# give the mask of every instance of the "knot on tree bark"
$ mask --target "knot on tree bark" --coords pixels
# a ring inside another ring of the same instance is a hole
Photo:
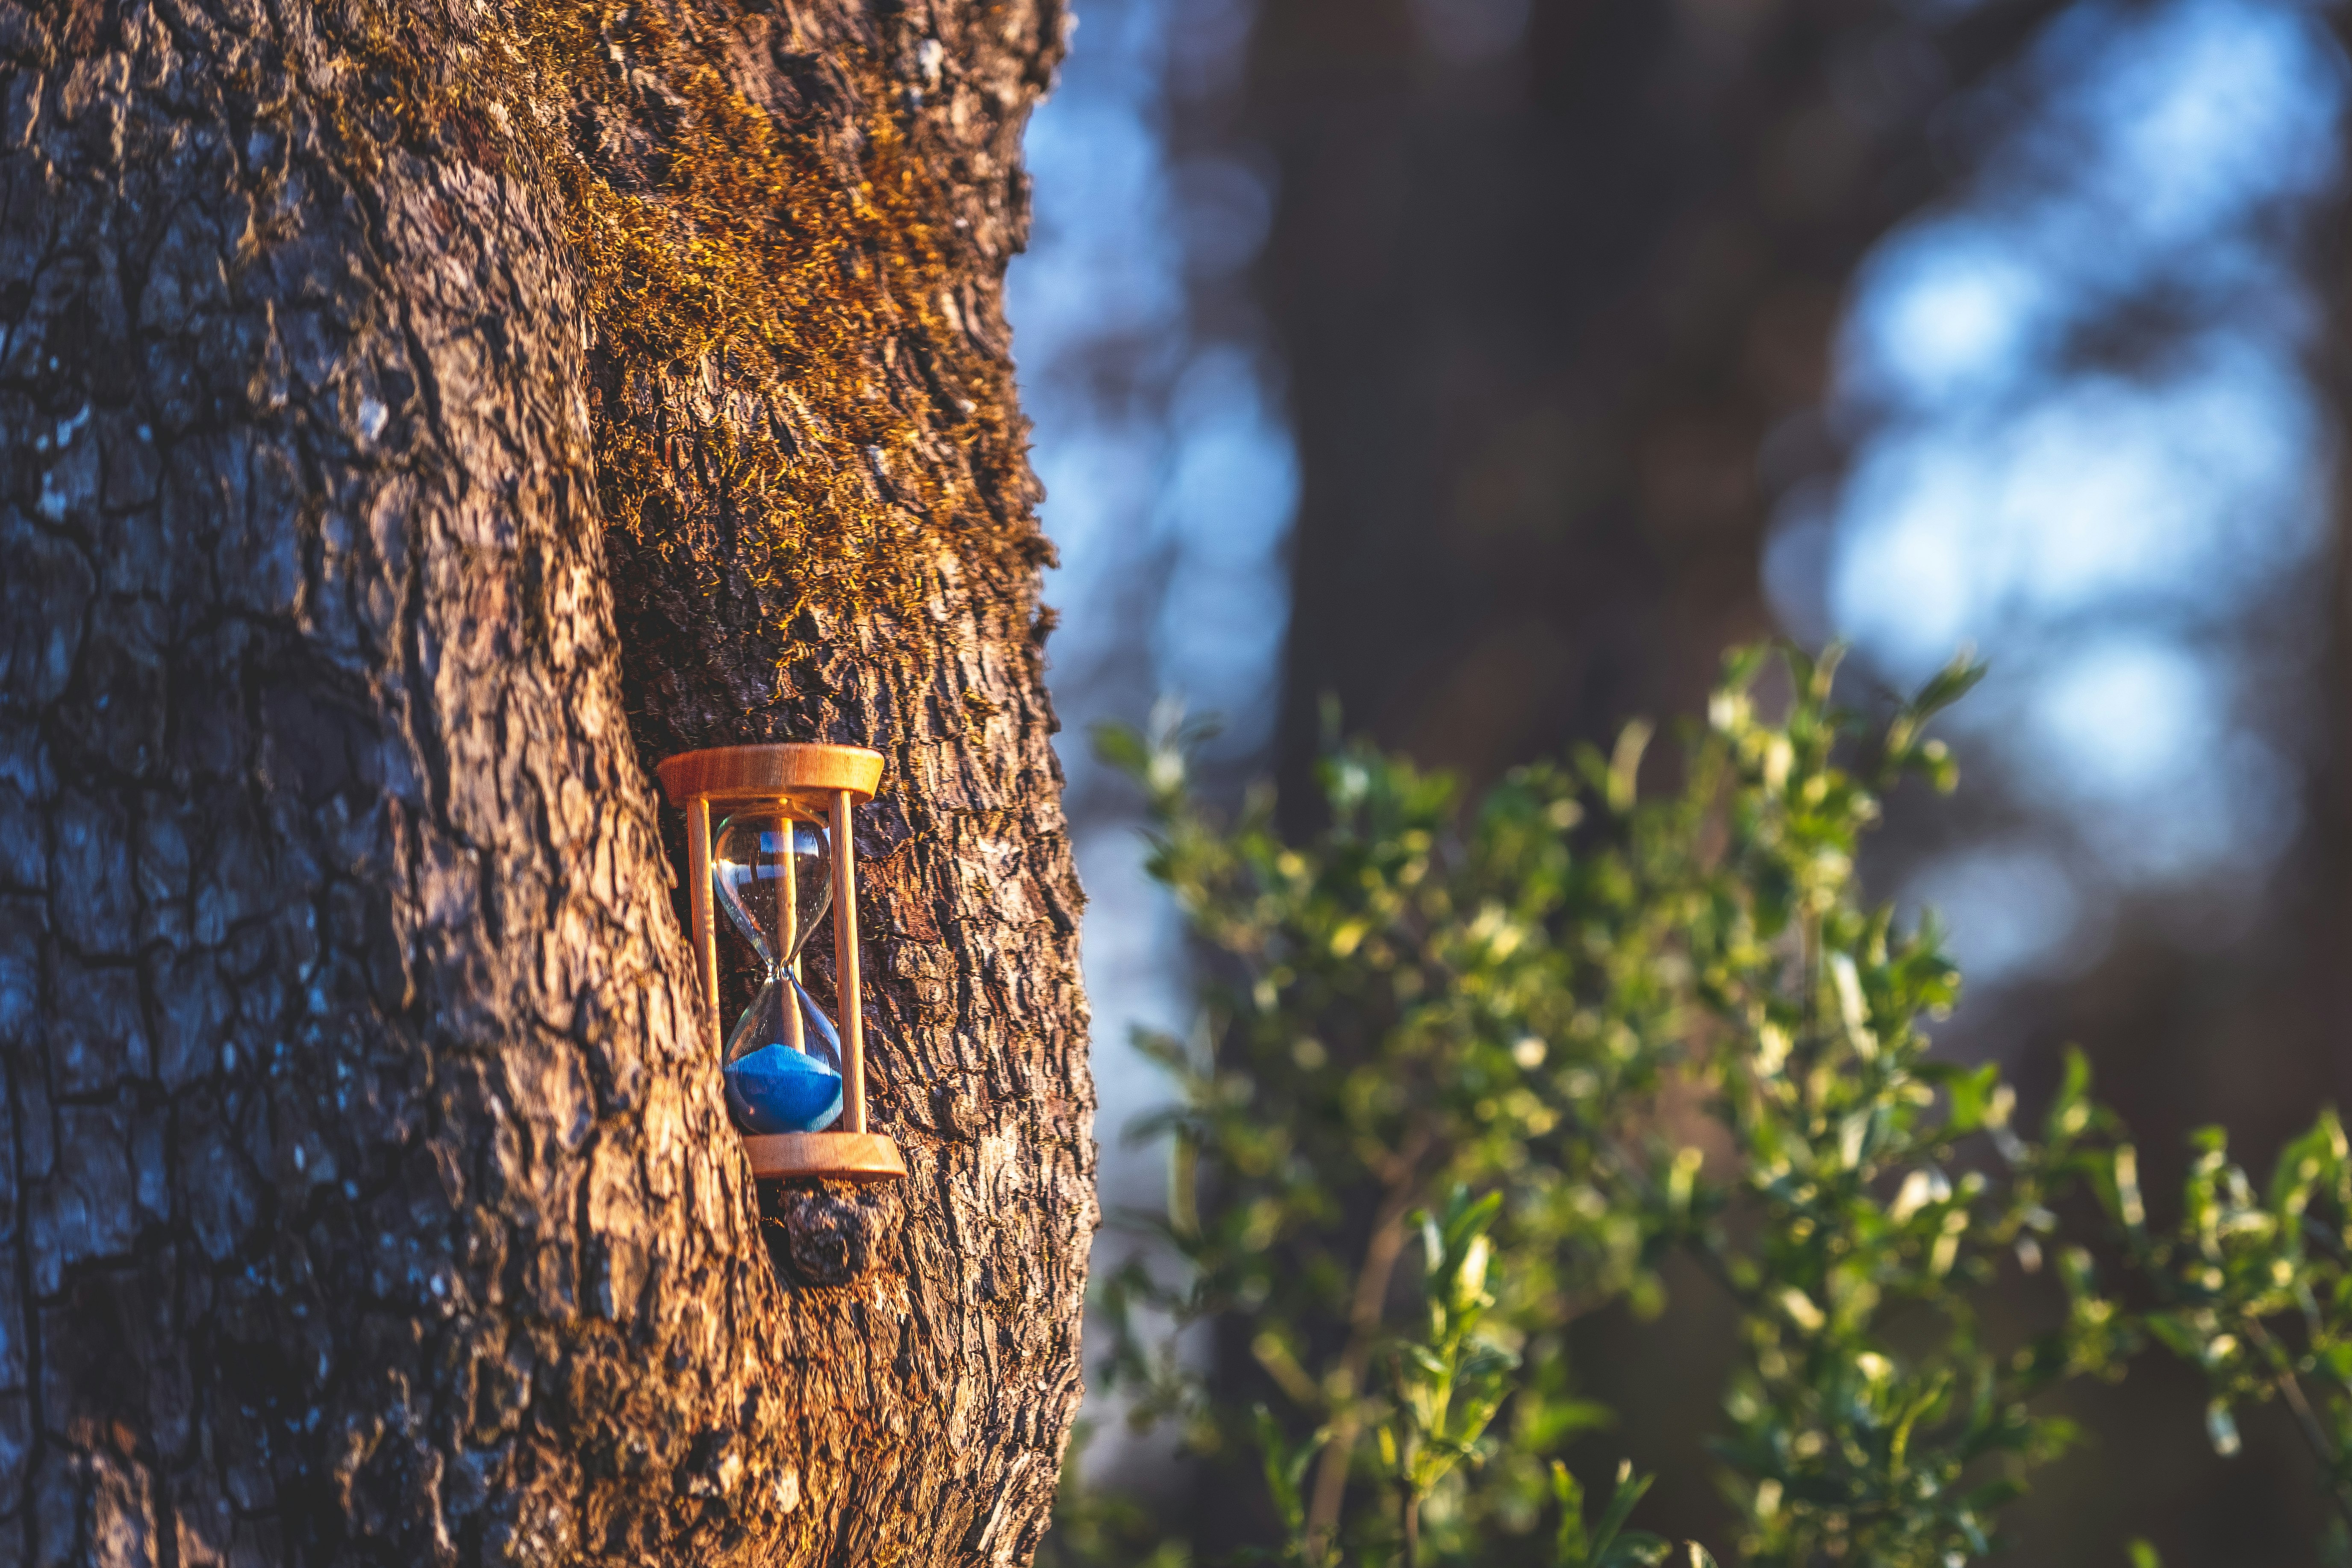
[[[896,1197],[886,1189],[845,1190],[824,1186],[785,1187],[765,1205],[765,1231],[778,1270],[787,1282],[819,1288],[844,1287],[866,1274],[896,1212]]]

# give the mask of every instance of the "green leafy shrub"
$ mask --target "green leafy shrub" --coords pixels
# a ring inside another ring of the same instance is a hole
[[[1452,781],[1360,744],[1331,746],[1320,765],[1319,827],[1286,837],[1262,793],[1227,824],[1189,794],[1181,729],[1101,737],[1150,797],[1152,874],[1175,892],[1202,952],[1199,1035],[1140,1042],[1172,1075],[1176,1101],[1137,1131],[1173,1149],[1168,1212],[1128,1220],[1158,1245],[1113,1273],[1102,1293],[1112,1340],[1100,1376],[1141,1422],[1175,1421],[1192,1452],[1264,1475],[1271,1557],[1294,1563],[1659,1563],[1669,1544],[1625,1527],[1644,1484],[1626,1470],[1593,1527],[1560,1449],[1611,1416],[1570,1382],[1564,1336],[1575,1318],[1617,1300],[1654,1312],[1668,1254],[1689,1256],[1738,1308],[1738,1359],[1717,1447],[1745,1563],[1944,1568],[1990,1552],[1999,1510],[2073,1434],[2032,1402],[2060,1379],[2116,1374],[2151,1339],[2208,1370],[2216,1447],[2230,1451],[2236,1408],[2278,1396],[2290,1407],[2338,1502],[2352,1510],[2351,1158],[2332,1116],[2285,1152],[2264,1197],[2209,1134],[2174,1233],[2150,1229],[2120,1126],[2095,1104],[2079,1056],[2036,1138],[2026,1136],[1996,1070],[1934,1059],[1919,1023],[1947,1012],[1959,986],[1931,920],[1906,930],[1860,893],[1854,858],[1886,790],[1910,773],[1948,791],[1957,770],[1927,724],[1981,674],[1963,659],[1874,723],[1832,700],[1835,660],[1781,651],[1790,696],[1769,719],[1753,694],[1770,651],[1735,653],[1704,722],[1682,733],[1671,792],[1639,789],[1650,730],[1629,727],[1612,753],[1517,770],[1473,802]],[[1185,1552],[1137,1512],[1073,1491],[1049,1561],[1175,1563]],[[2065,1292],[2063,1319],[2031,1339],[2000,1342],[1979,1309],[2008,1271],[2040,1272],[2049,1261]],[[2063,1235],[2067,1195],[2087,1189],[2109,1233]],[[1212,1325],[1225,1352],[1201,1369],[1177,1351],[1194,1325]],[[2094,1251],[2137,1277],[2131,1310],[2099,1286]]]

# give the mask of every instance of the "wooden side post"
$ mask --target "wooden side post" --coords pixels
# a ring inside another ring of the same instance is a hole
[[[712,904],[709,805],[707,796],[694,795],[687,804],[693,952],[714,1033],[714,1052],[724,1052],[724,1030],[719,1016],[719,992]]]
[[[862,1011],[855,890],[855,847],[852,825],[852,795],[845,790],[832,793],[831,826],[839,1027],[843,1054],[843,1098],[845,1131],[863,1134],[867,1129],[862,1046]]]
[[[780,875],[777,887],[778,929],[782,950],[775,954],[779,971],[780,1003],[782,1009],[786,1044],[794,1051],[806,1052],[805,1025],[798,995],[792,982],[801,974],[797,948],[801,939],[797,925],[797,833],[800,823],[789,802],[778,802],[779,822],[784,837]]]

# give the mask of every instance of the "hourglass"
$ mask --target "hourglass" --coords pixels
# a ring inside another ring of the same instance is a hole
[[[866,1131],[851,811],[854,802],[872,798],[884,759],[871,750],[820,744],[781,744],[707,750],[667,758],[657,768],[667,794],[687,812],[693,942],[699,980],[714,1019],[719,1018],[716,910],[750,951],[757,974],[758,992],[719,1044],[726,1102],[757,1178],[819,1176],[868,1182],[904,1175],[904,1163],[891,1140]],[[829,911],[833,917],[839,1026],[803,984],[801,955]]]

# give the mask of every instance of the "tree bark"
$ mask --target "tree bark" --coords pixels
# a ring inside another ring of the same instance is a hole
[[[1055,1],[537,0],[499,7],[352,0],[0,0],[0,1563],[1025,1563],[1042,1532],[1080,1381],[1076,1339],[1095,1199],[1074,885],[1043,685],[1036,532],[998,289],[1025,219],[1017,137],[1061,47]],[[902,1185],[755,1191],[730,1125],[678,919],[677,829],[651,788],[650,762],[686,747],[791,739],[875,745],[888,771],[857,837],[873,1122],[906,1152]]]

